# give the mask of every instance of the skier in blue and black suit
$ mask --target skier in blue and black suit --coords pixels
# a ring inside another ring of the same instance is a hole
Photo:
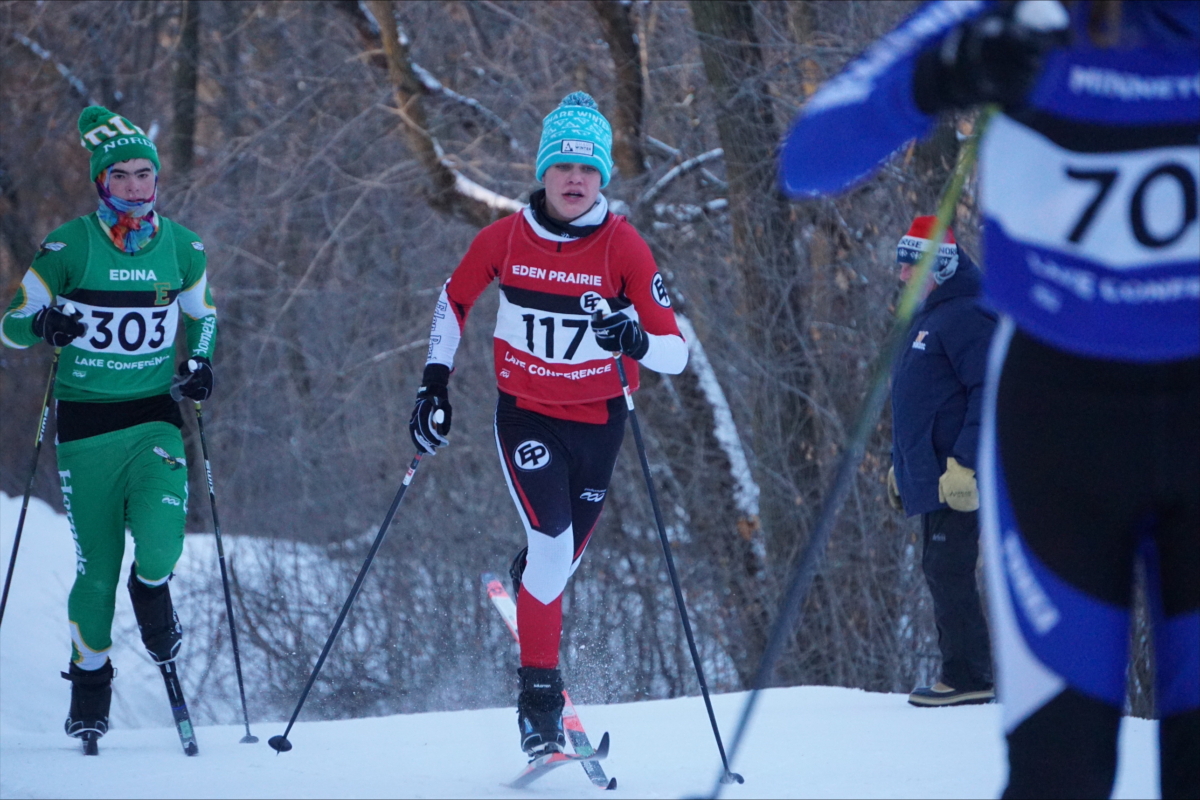
[[[1135,570],[1145,568],[1152,623],[1163,798],[1200,796],[1200,417],[1200,2],[1095,0],[1064,5],[1048,0],[1013,3],[933,2],[923,6],[822,88],[804,108],[781,153],[781,186],[794,198],[840,191],[872,172],[880,161],[910,140],[930,132],[938,112],[999,104],[980,149],[980,198],[984,219],[984,300],[1001,315],[990,353],[978,463],[989,596],[1010,771],[1005,797],[1108,797],[1116,774],[1118,728],[1125,703],[1129,632]]]

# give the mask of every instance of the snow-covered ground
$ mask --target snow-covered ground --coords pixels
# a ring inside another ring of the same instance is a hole
[[[242,727],[198,724],[199,758],[184,757],[172,726],[161,681],[140,650],[125,592],[119,594],[113,659],[118,668],[110,733],[101,740],[101,756],[84,759],[75,741],[62,734],[70,687],[57,674],[66,667],[70,647],[64,612],[74,566],[73,546],[65,519],[37,500],[31,503],[0,637],[0,797],[166,797],[596,797],[599,793],[576,766],[564,767],[523,792],[502,786],[522,767],[512,708],[443,712],[329,722],[299,722],[289,735],[295,750],[276,756],[265,740],[285,727],[281,720],[251,721],[259,744],[241,745]],[[747,783],[725,788],[724,797],[989,797],[998,795],[1006,772],[998,706],[914,710],[903,697],[826,686],[769,690],[761,700],[736,768]],[[596,741],[604,730],[612,732],[612,750],[603,768],[620,782],[612,797],[680,797],[707,794],[717,773],[718,758],[702,702],[698,697],[607,706],[580,706],[580,716]],[[1157,797],[1156,723],[1130,718],[1123,727],[1116,797]],[[21,501],[0,494],[0,551],[7,566]],[[190,537],[179,577],[194,569],[216,569],[205,537]],[[730,737],[745,695],[733,694],[713,697],[722,733]]]

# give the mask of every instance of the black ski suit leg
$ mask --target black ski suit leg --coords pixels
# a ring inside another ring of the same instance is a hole
[[[1109,797],[1117,767],[1118,728],[1126,699],[1126,674],[1135,564],[1146,564],[1156,652],[1156,704],[1163,719],[1160,729],[1163,796],[1200,797],[1200,768],[1194,755],[1200,741],[1200,583],[1194,579],[1200,567],[1200,361],[1141,364],[1086,359],[1056,351],[1017,331],[1004,354],[1004,334],[998,333],[992,368],[1000,369],[994,390],[994,417],[986,419],[981,456],[989,572],[1010,766],[1006,797]]]

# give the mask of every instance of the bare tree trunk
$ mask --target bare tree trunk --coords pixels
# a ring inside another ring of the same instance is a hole
[[[222,93],[224,100],[220,119],[222,130],[227,140],[231,140],[240,135],[242,110],[239,89],[241,74],[239,59],[241,44],[241,36],[238,29],[242,21],[242,10],[237,3],[227,2],[222,5],[224,16],[221,26],[220,46],[222,65]]]
[[[753,8],[749,0],[693,0],[691,6],[706,74],[717,104],[716,126],[724,150],[736,256],[745,285],[744,310],[774,306],[778,288],[773,279],[795,271],[796,261],[791,248],[791,230],[788,203],[775,186],[775,150],[779,140],[779,130],[766,88],[762,55],[754,27]],[[765,329],[757,325],[759,339],[765,341]]]
[[[404,123],[408,147],[424,166],[432,185],[428,200],[430,206],[445,213],[452,213],[481,228],[499,217],[499,209],[458,191],[459,176],[447,162],[447,158],[430,132],[422,99],[423,86],[415,71],[409,54],[407,41],[402,41],[396,26],[392,0],[370,0],[369,6],[378,25],[389,76],[394,89],[398,115]]]
[[[792,248],[792,226],[789,206],[775,185],[775,151],[780,135],[766,84],[763,56],[754,27],[752,3],[693,0],[691,7],[705,72],[715,98],[716,126],[724,152],[733,235],[733,260],[742,278],[741,310],[753,359],[761,366],[752,394],[756,397],[754,440],[759,473],[777,476],[775,481],[764,484],[762,515],[770,551],[789,553],[798,535],[797,505],[791,493],[779,489],[794,482],[810,493],[815,491],[817,471],[794,456],[814,437],[812,408],[796,393],[777,390],[780,383],[803,389],[809,381],[805,359],[797,352],[796,331],[802,329],[808,280]],[[748,683],[765,646],[770,602],[762,594],[763,581],[742,573],[730,585],[744,589],[728,612],[741,614],[740,626],[746,633],[736,658],[743,681]],[[731,560],[738,566],[753,564],[749,551],[754,529],[729,544],[732,550],[746,550]]]
[[[38,410],[50,357],[49,348],[36,346],[22,351],[15,351],[4,348],[0,352],[3,368],[0,378],[0,406],[3,410],[4,425],[0,427],[0,452],[11,455],[0,468],[0,490],[12,496],[20,496],[29,477],[28,465],[38,421]],[[37,253],[37,239],[25,220],[13,177],[0,154],[0,240],[12,255],[0,253],[0,290],[4,295],[4,302],[15,293],[26,271]],[[42,454],[38,464],[37,496],[56,498],[55,459]],[[51,414],[51,429],[55,425]]]
[[[185,179],[191,172],[194,161],[194,143],[196,124],[197,88],[199,53],[200,11],[201,3],[197,0],[183,0],[180,21],[180,37],[173,79],[173,110],[174,122],[171,140],[171,152],[173,165],[179,179]]]
[[[614,64],[616,79],[615,94],[616,106],[612,114],[614,134],[613,157],[617,167],[626,178],[634,178],[646,172],[642,124],[644,109],[641,59],[631,16],[631,5],[617,0],[591,0],[591,4],[598,18]]]
[[[17,187],[0,154],[0,236],[13,254],[16,270],[13,282],[17,284],[38,251],[34,235],[22,217]],[[3,274],[3,284],[8,285],[10,276]]]

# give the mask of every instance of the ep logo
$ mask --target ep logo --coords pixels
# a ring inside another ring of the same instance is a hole
[[[528,440],[518,445],[514,450],[516,465],[520,470],[531,471],[541,469],[550,463],[551,455],[547,446],[537,440]]]
[[[580,305],[583,311],[590,315],[594,315],[597,311],[606,310],[605,306],[607,305],[603,297],[598,293],[593,291],[589,291],[580,296]]]
[[[671,299],[660,273],[656,273],[653,279],[651,288],[654,300],[662,307],[667,308],[671,308]]]

